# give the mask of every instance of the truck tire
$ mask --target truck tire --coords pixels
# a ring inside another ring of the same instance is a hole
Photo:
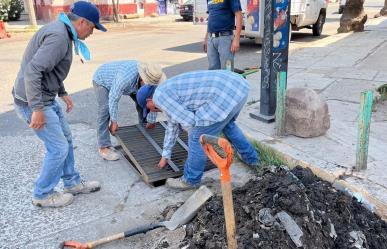
[[[317,20],[315,24],[314,23],[312,28],[313,32],[313,36],[320,36],[322,32],[324,23],[325,23],[325,16],[326,16],[325,12],[321,11]]]

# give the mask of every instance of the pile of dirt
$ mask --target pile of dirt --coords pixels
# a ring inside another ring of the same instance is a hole
[[[258,173],[257,177],[249,182],[244,186],[233,191],[234,206],[238,247],[242,249],[259,248],[263,249],[274,248],[304,248],[314,249],[319,248],[367,248],[387,248],[387,224],[351,197],[333,188],[330,183],[324,181],[315,176],[310,170],[297,167],[290,171],[285,168],[270,167]],[[217,196],[211,199],[199,212],[197,216],[187,227],[187,236],[181,246],[188,249],[195,249],[204,248],[208,249],[227,248],[226,234],[223,211],[222,197]]]

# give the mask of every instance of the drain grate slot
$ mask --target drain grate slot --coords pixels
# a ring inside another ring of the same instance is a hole
[[[159,186],[163,184],[167,178],[180,176],[183,174],[184,164],[188,154],[187,151],[188,136],[185,131],[181,131],[178,140],[173,148],[171,160],[168,163],[169,165],[163,169],[158,168],[158,163],[160,159],[163,145],[166,124],[162,122],[157,124],[155,129],[146,129],[142,126],[138,125],[121,127],[117,133],[116,137],[120,144],[120,150],[139,175],[144,179],[144,181],[154,186]],[[208,160],[206,164],[206,170],[216,167]]]

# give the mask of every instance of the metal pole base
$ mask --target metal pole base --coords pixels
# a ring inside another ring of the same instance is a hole
[[[270,115],[272,116],[265,115],[258,112],[253,112],[249,113],[249,116],[254,119],[267,123],[271,123],[275,121],[275,115]]]

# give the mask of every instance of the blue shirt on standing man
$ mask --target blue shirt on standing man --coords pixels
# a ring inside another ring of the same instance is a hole
[[[234,54],[239,50],[240,36],[242,25],[242,16],[240,0],[208,0],[208,25],[203,46],[204,51],[207,52],[209,66],[208,70],[226,69],[228,64],[233,68],[234,60]],[[235,26],[235,34],[233,31]]]
[[[233,31],[235,26],[235,13],[241,10],[241,5],[239,0],[208,0],[208,10],[209,14],[208,19],[208,32],[213,33],[221,31]]]

